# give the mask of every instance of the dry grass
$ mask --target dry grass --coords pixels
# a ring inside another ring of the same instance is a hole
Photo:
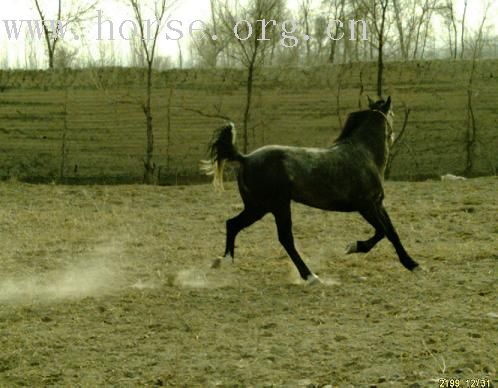
[[[297,245],[310,265],[326,282],[316,288],[302,285],[277,240],[271,216],[239,235],[236,262],[213,271],[209,267],[212,259],[224,249],[224,220],[240,210],[240,201],[234,184],[223,194],[214,193],[210,186],[173,187],[107,186],[88,187],[36,186],[11,182],[0,184],[0,247],[2,268],[0,279],[0,385],[129,385],[212,386],[216,385],[357,386],[409,386],[435,386],[434,378],[496,378],[497,341],[496,336],[497,202],[498,179],[492,178],[452,182],[388,183],[386,206],[408,251],[428,272],[418,277],[401,268],[390,244],[384,241],[366,256],[345,256],[343,250],[347,243],[372,233],[358,215],[323,212],[297,205],[293,207]]]

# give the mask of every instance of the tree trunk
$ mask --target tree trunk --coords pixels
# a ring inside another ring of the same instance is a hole
[[[144,106],[144,111],[146,118],[147,144],[146,153],[146,157],[144,163],[144,183],[149,184],[154,184],[155,178],[155,164],[153,161],[154,137],[151,108],[152,77],[152,62],[149,61],[147,71],[147,91],[146,102]]]
[[[474,165],[475,153],[477,134],[477,129],[475,117],[472,104],[472,80],[469,83],[469,88],[467,91],[468,100],[467,98],[468,112],[467,134],[466,151],[466,165],[464,174],[468,177],[470,177],[473,171]]]
[[[383,55],[384,35],[385,23],[386,13],[388,4],[388,0],[384,0],[381,4],[382,8],[382,14],[381,25],[379,33],[378,61],[377,84],[377,93],[380,99],[382,97],[383,81],[383,72],[384,68]]]
[[[334,35],[334,39],[331,40],[330,52],[329,57],[329,63],[333,64],[335,62],[338,46],[337,42],[341,39],[338,39],[339,35],[339,31],[336,24],[336,26]],[[335,19],[342,20],[344,15],[345,0],[341,0],[341,8],[335,10]],[[349,40],[345,39],[347,40],[343,40],[343,63],[346,63],[346,45],[349,44]],[[359,42],[357,39],[355,43]]]
[[[49,61],[49,69],[53,69],[54,67],[54,51],[50,50],[48,51]]]
[[[67,107],[68,103],[68,90],[66,85],[65,98],[63,106],[63,116],[64,114],[63,123],[62,133],[61,140],[61,155],[59,175],[59,181],[63,183],[65,176],[65,172],[67,153],[67,140],[68,122],[67,124],[68,116],[68,111]]]
[[[170,91],[168,99],[167,114],[167,131],[166,136],[167,140],[166,151],[166,167],[169,173],[170,163],[170,159],[171,137],[171,106],[174,90],[175,89],[171,88]]]
[[[422,11],[422,13],[418,21],[417,26],[415,41],[415,45],[413,53],[413,59],[417,59],[418,50],[419,46],[420,39],[421,29],[424,23],[424,21],[426,17],[426,13],[428,9],[428,5],[427,2],[426,2]]]
[[[252,93],[254,77],[255,63],[255,57],[254,57],[249,65],[248,70],[247,86],[246,105],[243,120],[243,152],[247,154],[248,148],[248,129],[250,117],[250,112],[252,100]]]
[[[408,51],[405,46],[404,37],[404,33],[403,29],[404,29],[402,22],[402,18],[399,5],[398,0],[393,0],[393,4],[395,12],[396,22],[397,27],[399,36],[399,40],[400,48],[403,60],[408,60]]]
[[[178,64],[180,69],[183,69],[183,55],[181,45],[179,40],[177,41],[178,55]]]
[[[420,57],[422,60],[424,57],[425,52],[428,38],[429,34],[430,22],[432,19],[432,12],[433,11],[429,10],[427,16],[427,17],[424,23],[424,35],[422,49]]]
[[[458,38],[457,33],[458,33],[455,19],[453,16],[452,22],[454,33],[454,50],[453,59],[457,59],[458,47]]]
[[[487,7],[480,25],[478,35],[475,44],[472,59],[472,65],[467,88],[467,129],[466,160],[465,175],[469,176],[473,173],[475,156],[476,158],[477,134],[478,129],[473,107],[473,95],[474,91],[473,87],[474,77],[477,66],[477,61],[481,54],[480,52],[483,36],[483,30],[487,17],[488,7]]]
[[[462,21],[461,26],[461,44],[460,59],[463,59],[464,57],[464,48],[465,46],[464,41],[465,25],[466,13],[467,9],[467,5],[468,1],[466,0],[464,2],[464,8]]]
[[[331,64],[333,64],[335,60],[336,49],[337,45],[337,41],[335,40],[331,40],[330,47],[330,51],[328,61]]]
[[[309,23],[309,11],[308,4],[303,4],[304,17],[305,29],[305,34],[309,37],[311,37],[311,35]],[[311,43],[310,39],[306,39],[306,65],[310,65],[311,61]]]

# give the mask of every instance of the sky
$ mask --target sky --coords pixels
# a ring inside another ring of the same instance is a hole
[[[124,0],[100,0],[96,10],[90,14],[92,20],[87,23],[83,39],[72,43],[72,47],[83,52],[86,56],[90,55],[95,58],[100,56],[99,47],[107,47],[98,42],[98,33],[97,10],[102,10],[102,20],[111,20],[113,24],[115,41],[113,43],[117,52],[124,56],[128,55],[130,44],[119,35],[119,27],[124,21],[132,19],[132,15]],[[26,43],[33,45],[29,38],[20,35],[19,39],[9,39],[6,29],[6,21],[35,20],[40,19],[35,9],[33,0],[10,1],[8,8],[4,6],[0,12],[0,50],[4,58],[0,60],[0,67],[24,67],[26,52]],[[189,43],[188,29],[190,24],[195,20],[209,20],[210,14],[209,0],[179,0],[176,7],[170,11],[170,17],[182,22],[182,30],[185,36],[181,41],[182,50],[187,51]],[[476,30],[482,18],[485,0],[468,0],[467,25],[471,30]],[[159,43],[158,54],[171,57],[176,61],[178,54],[178,42],[174,40],[161,39]],[[493,29],[498,35],[498,1],[489,0],[492,4],[488,14],[488,18]],[[37,55],[43,63],[45,46],[43,41],[36,40]],[[462,15],[464,0],[453,0],[456,6],[457,14]],[[101,32],[104,42],[109,36],[109,24],[103,24]],[[54,6],[56,2],[52,0],[40,0],[44,7]],[[55,9],[47,8],[47,19],[55,18]],[[296,9],[297,0],[288,1],[290,8]],[[123,27],[123,35],[130,24],[125,23]],[[24,24],[21,31],[27,30],[26,24]],[[178,23],[174,26],[178,29]],[[314,1],[319,4],[319,0]]]

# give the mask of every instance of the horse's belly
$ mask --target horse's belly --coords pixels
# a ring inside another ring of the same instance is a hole
[[[352,212],[358,210],[356,206],[352,202],[348,200],[318,200],[311,198],[293,198],[294,201],[308,206],[320,209],[329,211],[348,212]]]
[[[294,184],[291,193],[291,199],[297,202],[313,207],[325,210],[336,211],[341,211],[348,212],[357,210],[355,205],[354,196],[347,189],[339,187],[336,185],[325,184],[322,182],[312,182],[308,181],[303,184]]]

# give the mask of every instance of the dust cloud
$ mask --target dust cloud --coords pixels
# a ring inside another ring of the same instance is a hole
[[[28,302],[39,303],[68,299],[77,299],[109,293],[122,285],[121,272],[122,263],[121,258],[122,246],[118,243],[107,243],[99,246],[77,258],[76,262],[63,269],[50,271],[33,275],[0,280],[0,303],[24,303]]]
[[[225,286],[229,283],[220,279],[216,281],[208,277],[208,271],[200,269],[191,268],[179,271],[176,276],[174,280],[174,285],[181,287],[192,288],[215,288]]]

